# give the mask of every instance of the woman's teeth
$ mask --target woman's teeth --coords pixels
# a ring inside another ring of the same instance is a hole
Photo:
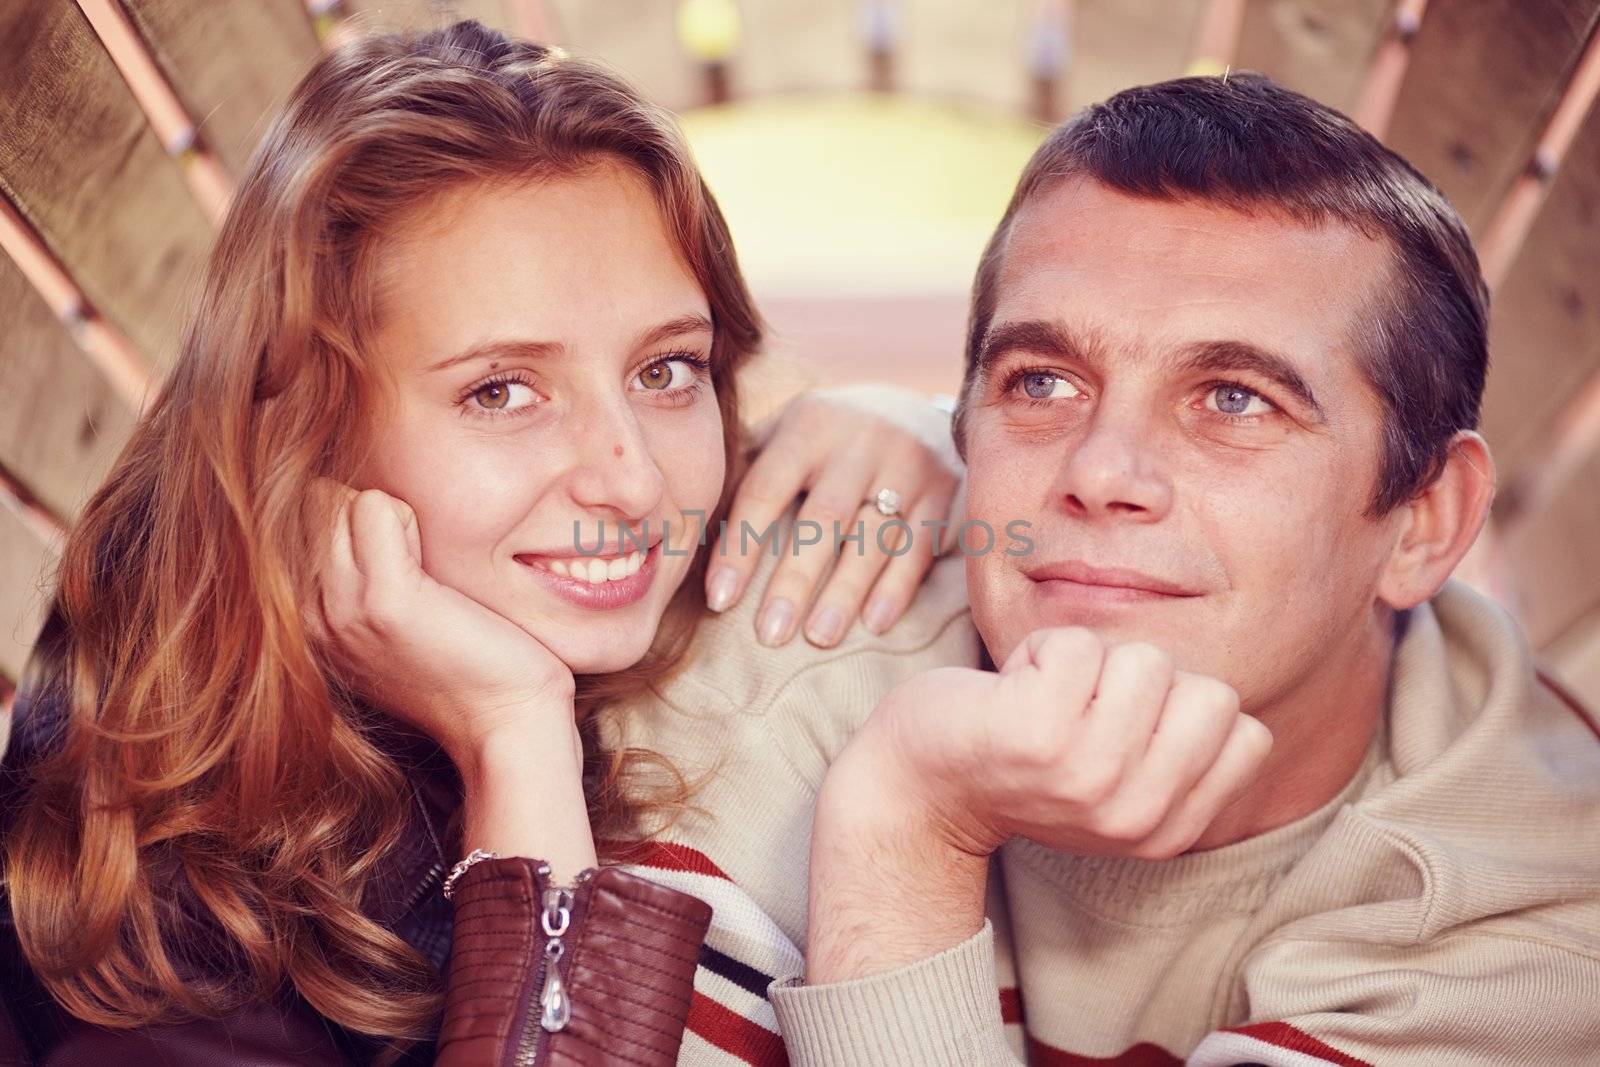
[[[635,551],[626,556],[607,560],[597,558],[565,560],[554,559],[547,561],[546,565],[551,572],[559,576],[596,584],[624,579],[638,572],[644,563],[645,552]]]

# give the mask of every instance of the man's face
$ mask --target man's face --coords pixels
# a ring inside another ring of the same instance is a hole
[[[1218,677],[1237,688],[1247,709],[1260,709],[1313,685],[1338,684],[1340,667],[1358,664],[1384,617],[1374,589],[1397,536],[1397,519],[1368,517],[1382,457],[1382,409],[1360,369],[1354,345],[1391,270],[1387,246],[1343,225],[1308,226],[1271,214],[1247,215],[1212,204],[1134,199],[1093,182],[1070,181],[1039,195],[1014,218],[981,363],[967,400],[968,519],[985,521],[998,533],[995,550],[968,560],[968,581],[974,616],[995,661],[1002,662],[1029,631],[1046,626],[1085,625],[1112,641],[1146,640],[1167,649],[1182,668]],[[1003,530],[1017,518],[1030,522],[1031,553],[1008,556]]]

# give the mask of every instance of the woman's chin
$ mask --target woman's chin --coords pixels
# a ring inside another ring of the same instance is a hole
[[[556,640],[546,640],[543,635],[538,635],[552,652],[565,663],[574,675],[608,674],[627,669],[639,663],[648,651],[653,635],[645,635],[642,640],[629,632],[606,634],[567,634]]]

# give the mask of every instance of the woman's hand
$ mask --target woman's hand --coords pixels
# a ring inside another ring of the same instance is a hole
[[[904,612],[950,535],[946,527],[963,472],[950,439],[950,417],[922,393],[876,384],[809,392],[794,399],[778,416],[761,451],[738,487],[721,542],[713,547],[706,583],[708,605],[724,611],[740,600],[766,546],[741,551],[741,522],[762,535],[804,493],[795,528],[822,532],[811,545],[786,530],[782,559],[768,586],[757,619],[757,635],[764,645],[779,646],[792,639],[804,615],[806,639],[824,648],[838,644],[859,614],[871,632],[885,633]],[[900,495],[899,523],[893,523],[870,502],[883,487]],[[853,535],[860,523],[863,540],[835,544],[834,529]],[[838,562],[819,593],[819,583],[839,548]]]
[[[574,717],[572,672],[533,636],[497,613],[425,573],[417,519],[408,504],[377,490],[360,491],[325,480],[316,487],[334,516],[318,571],[318,595],[306,611],[309,628],[326,646],[334,666],[362,696],[436,739],[461,772],[466,794],[466,847],[544,859],[567,878],[595,861],[582,790],[582,747]]]
[[[533,708],[549,722],[537,733],[545,738],[577,732],[571,717],[574,682],[570,670],[531,635],[502,616],[428,575],[423,569],[419,530],[413,510],[401,500],[374,489],[360,492],[327,481],[319,488],[335,495],[334,519],[321,568],[314,628],[327,638],[335,665],[366,698],[431,735],[447,752],[469,754],[499,736],[513,736],[532,724],[526,721]]]

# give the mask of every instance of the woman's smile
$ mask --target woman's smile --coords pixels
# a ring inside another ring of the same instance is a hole
[[[641,600],[648,592],[656,576],[660,544],[646,551],[634,551],[621,556],[558,557],[519,555],[515,559],[546,588],[571,604],[588,609],[607,610],[629,606]]]

